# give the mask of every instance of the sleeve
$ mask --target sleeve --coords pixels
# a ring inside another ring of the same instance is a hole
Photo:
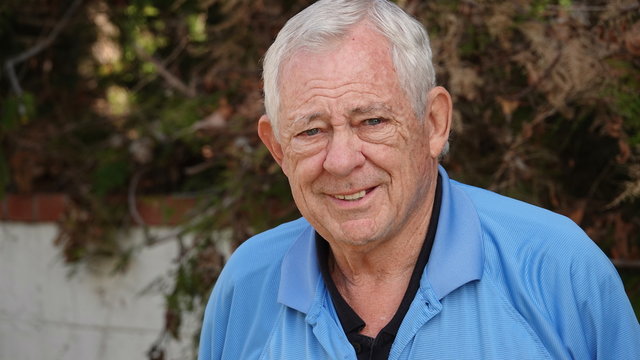
[[[205,310],[201,329],[198,360],[217,360],[256,359],[262,353],[270,333],[278,316],[281,305],[277,302],[277,298],[281,260],[279,250],[274,256],[272,251],[276,244],[267,238],[268,247],[261,241],[247,241],[240,246],[226,263],[212,291]]]
[[[232,293],[231,286],[225,282],[222,276],[216,283],[210,297],[205,310],[200,337],[199,351],[198,356],[199,360],[215,360],[223,358],[223,351],[227,336],[227,325],[229,322]]]
[[[578,311],[582,314],[581,321],[581,326],[584,331],[592,359],[640,359],[640,326],[626,293],[622,282],[616,270],[607,258],[594,260],[587,268],[581,269],[579,276],[574,274],[575,284],[579,287],[585,283],[591,286],[576,290],[578,297]],[[586,276],[593,279],[585,279]]]
[[[558,329],[571,356],[576,359],[603,359],[607,360],[640,359],[640,326],[616,269],[606,256],[585,234],[584,239],[588,245],[566,250],[565,254],[570,260],[570,265],[565,277],[560,273],[554,274],[557,279],[555,289],[556,295],[549,294],[554,300],[554,315]]]

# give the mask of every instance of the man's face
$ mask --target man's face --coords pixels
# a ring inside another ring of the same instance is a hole
[[[401,89],[392,62],[387,40],[365,24],[360,24],[337,46],[324,53],[299,52],[284,64],[281,72],[279,125],[280,141],[276,144],[267,119],[261,119],[260,134],[268,146],[289,180],[295,202],[303,215],[325,239],[337,244],[354,245],[373,244],[417,231],[427,223],[437,171],[437,158],[443,141],[430,139],[433,125],[427,109],[426,121],[417,120],[410,101]]]

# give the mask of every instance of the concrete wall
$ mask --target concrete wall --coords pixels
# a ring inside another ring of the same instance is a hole
[[[173,241],[144,249],[135,257],[126,273],[114,275],[109,272],[110,264],[95,265],[89,269],[81,268],[72,275],[53,243],[57,230],[54,223],[26,224],[22,223],[0,222],[0,360],[52,360],[63,359],[102,360],[147,359],[146,352],[159,335],[163,326],[164,298],[158,291],[144,291],[153,281],[163,277],[167,279],[177,249]],[[165,359],[194,359],[191,336],[199,321],[194,315],[186,324],[182,342],[171,341]],[[141,232],[133,230],[133,241],[141,241]]]

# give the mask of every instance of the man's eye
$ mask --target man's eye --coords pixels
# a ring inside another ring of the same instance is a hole
[[[370,119],[366,119],[364,122],[365,125],[377,125],[381,124],[384,120],[381,118],[372,118]]]
[[[313,128],[313,129],[306,130],[300,133],[300,135],[308,136],[312,136],[316,135],[321,131],[317,128]]]

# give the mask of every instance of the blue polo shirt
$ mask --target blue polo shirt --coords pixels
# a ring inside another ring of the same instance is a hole
[[[640,328],[616,271],[608,259],[580,228],[567,218],[528,204],[450,180],[441,166],[439,170],[442,180],[442,201],[437,231],[429,261],[424,271],[418,291],[399,329],[388,359],[640,359]],[[289,360],[312,359],[357,359],[354,350],[343,331],[318,267],[313,227],[302,217],[255,236],[241,245],[228,261],[215,286],[205,312],[200,344],[199,359],[274,359]]]

